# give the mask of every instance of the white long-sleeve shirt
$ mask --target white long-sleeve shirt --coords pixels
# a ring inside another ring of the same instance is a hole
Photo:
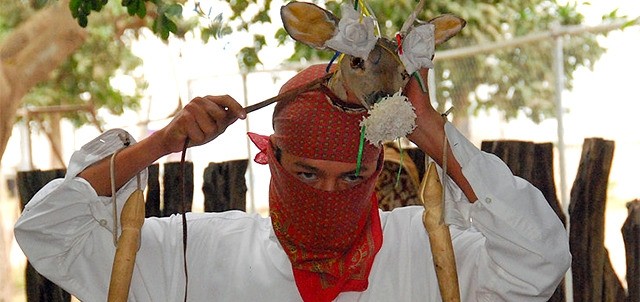
[[[493,155],[479,150],[448,123],[445,128],[453,152],[478,198],[477,203],[469,203],[455,184],[448,182],[446,209],[454,247],[462,301],[546,301],[553,292],[569,266],[571,258],[565,229],[540,192],[525,180],[514,176],[503,162]],[[112,234],[113,216],[111,198],[98,196],[88,182],[76,175],[84,168],[122,147],[118,134],[123,135],[123,130],[111,130],[95,139],[73,155],[65,178],[55,180],[47,185],[28,203],[15,227],[16,239],[31,263],[40,273],[83,301],[105,301],[115,249]],[[274,234],[270,219],[237,211],[220,213],[188,213],[188,240],[187,253],[189,278],[188,301],[301,301],[292,274],[291,264]],[[376,256],[369,278],[369,288],[362,292],[343,292],[335,301],[441,301],[427,235],[422,222],[423,207],[412,206],[380,213],[383,232],[383,246]],[[180,215],[166,218],[147,218],[143,226],[141,244],[135,263],[129,301],[183,301],[185,283],[182,247],[182,224]],[[117,193],[118,210],[136,186],[134,178]]]

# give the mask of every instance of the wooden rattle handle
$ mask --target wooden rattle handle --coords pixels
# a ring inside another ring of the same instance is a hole
[[[142,190],[135,190],[127,200],[121,212],[121,221],[122,231],[116,249],[109,288],[108,297],[108,302],[123,302],[127,301],[136,255],[140,245],[140,231],[144,222],[145,214],[145,206],[143,192]]]
[[[423,223],[427,231],[432,252],[434,265],[443,302],[460,302],[460,297],[459,286],[453,247],[450,232],[448,227],[444,222],[444,205],[442,201],[443,188],[433,162],[428,165],[427,171],[420,187],[419,195],[425,208],[423,216]]]

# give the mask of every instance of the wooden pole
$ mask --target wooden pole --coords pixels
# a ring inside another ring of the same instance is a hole
[[[144,222],[145,212],[144,194],[142,190],[136,190],[130,196],[123,207],[121,214],[121,226],[122,232],[118,242],[112,268],[108,297],[108,302],[123,302],[127,301],[137,252],[140,246],[140,231]]]
[[[628,213],[629,211],[628,217],[624,223],[622,229],[622,233],[625,245],[626,263],[626,276],[628,291],[627,289],[628,294],[626,302],[640,302],[640,198],[627,203]]]
[[[606,204],[609,173],[610,173],[614,150],[615,142],[596,138],[584,139],[581,159],[571,192],[569,210],[570,224],[570,248],[572,256],[573,301],[624,301],[624,297],[619,297],[621,285],[613,270],[608,268],[612,265],[604,246],[604,232],[605,220],[604,215]]]
[[[245,159],[243,160],[236,160],[219,163],[210,163],[205,169],[203,173],[203,184],[202,188],[204,196],[204,208],[205,212],[220,212],[230,210],[237,210],[246,211],[246,195],[247,189],[245,175],[249,161]]]
[[[193,200],[194,184],[193,180],[194,170],[193,162],[185,162],[185,172],[184,179],[186,191],[184,196],[185,196],[186,209],[182,209],[183,205],[181,200],[182,196],[182,186],[180,181],[182,176],[182,172],[180,162],[170,162],[163,165],[164,170],[163,179],[163,205],[162,216],[166,217],[180,213],[190,212]]]
[[[428,234],[439,287],[443,302],[460,302],[460,293],[454,253],[449,228],[444,221],[444,206],[442,202],[442,185],[438,176],[434,162],[430,163],[421,185],[419,194],[425,208],[423,216],[423,222]]]

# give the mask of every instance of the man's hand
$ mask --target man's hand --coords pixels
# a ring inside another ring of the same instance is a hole
[[[444,132],[445,119],[432,107],[429,97],[428,92],[423,92],[416,78],[412,77],[405,87],[405,94],[410,100],[416,111],[416,129],[406,137],[413,142],[424,152],[441,166],[443,163],[445,145],[444,144],[445,130]],[[449,145],[446,149],[447,163],[447,171],[449,175],[465,194],[469,201],[474,202],[477,198],[475,193],[462,173],[460,165],[455,158]],[[427,79],[428,69],[420,69],[422,79]]]
[[[170,153],[182,151],[186,138],[190,139],[190,146],[201,145],[212,140],[225,131],[227,127],[238,119],[246,118],[246,112],[239,103],[229,96],[216,96],[196,97],[185,106],[173,119],[168,125],[136,144],[124,149],[118,154],[115,162],[116,166],[116,188],[119,188],[138,173],[161,157]],[[110,178],[105,176],[110,175],[109,157],[90,166],[78,175],[89,182],[100,196],[110,196],[111,192]]]
[[[204,144],[212,140],[224,132],[226,128],[238,119],[245,119],[246,113],[242,106],[232,97],[227,95],[223,96],[213,96],[197,97],[190,101],[173,119],[167,126],[157,132],[162,138],[162,146],[165,154],[182,151],[185,140],[188,137],[190,141],[190,146],[195,146]]]
[[[431,104],[428,91],[423,91],[420,84],[415,76],[412,76],[407,84],[404,89],[406,97],[408,97],[416,111],[416,114],[419,120],[422,118],[435,116],[439,115],[436,111]],[[419,71],[422,79],[426,82],[423,83],[426,90],[429,69],[424,68]]]

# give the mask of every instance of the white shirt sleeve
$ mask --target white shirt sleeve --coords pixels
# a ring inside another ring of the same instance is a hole
[[[474,270],[478,286],[470,299],[480,301],[544,301],[551,296],[571,263],[568,235],[563,225],[540,191],[524,179],[513,175],[504,162],[494,155],[481,151],[472,144],[448,122],[445,129],[454,155],[462,167],[462,171],[479,199],[471,205],[460,193],[459,200],[449,204],[459,210],[458,218],[463,217],[463,225],[455,224],[451,229],[459,228],[463,230],[479,231],[487,239],[481,244],[476,244],[476,249],[469,247],[469,250],[457,248],[456,252],[465,258],[461,261],[477,258],[477,267],[463,267],[462,276],[471,275]],[[454,242],[463,241],[464,231],[458,237]]]
[[[123,147],[122,140],[128,136],[123,130],[110,130],[84,146],[73,155],[66,177],[50,182],[29,201],[15,226],[14,233],[17,241],[30,262],[37,271],[82,301],[106,301],[115,250],[113,240],[113,217],[112,198],[99,196],[87,181],[76,176],[83,169]],[[293,278],[290,263],[272,231],[270,219],[237,211],[229,211],[222,213],[188,213],[188,245],[189,301],[261,301],[263,297],[268,297],[267,301],[293,301],[300,300]],[[169,217],[145,219],[141,232],[141,245],[136,258],[128,301],[180,301],[184,298],[185,280],[183,246],[182,219],[179,214]],[[135,177],[117,192],[117,214],[137,186]],[[145,172],[142,183],[147,183]]]
[[[450,123],[445,128],[450,145],[466,176],[479,200],[471,204],[451,180],[447,181],[446,204],[446,219],[450,226],[462,301],[510,302],[515,301],[547,301],[569,267],[571,260],[566,230],[539,190],[521,178],[513,176],[508,167],[496,156],[480,151],[458,132]],[[383,230],[383,246],[376,256],[369,279],[369,288],[364,292],[347,292],[340,295],[338,301],[441,301],[438,285],[427,233],[422,222],[423,206],[410,206],[380,213]]]

